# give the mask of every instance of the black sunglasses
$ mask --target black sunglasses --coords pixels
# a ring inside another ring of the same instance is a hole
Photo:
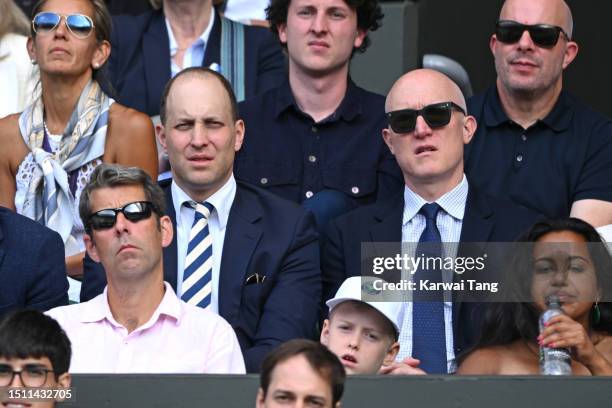
[[[569,42],[570,39],[566,32],[561,27],[553,25],[543,24],[527,25],[519,23],[515,21],[507,20],[499,20],[496,25],[496,29],[495,33],[498,40],[503,43],[512,44],[518,42],[525,31],[528,31],[533,42],[540,47],[549,48],[554,47],[557,43],[561,32]]]
[[[394,132],[400,134],[413,132],[415,128],[418,116],[421,115],[430,128],[439,128],[447,125],[450,121],[452,114],[452,110],[456,109],[465,115],[466,113],[462,107],[453,102],[442,102],[428,105],[419,110],[411,109],[405,109],[388,112],[387,115],[389,125]]]
[[[140,201],[127,204],[121,208],[111,208],[98,211],[89,216],[89,225],[92,230],[102,230],[112,228],[116,222],[118,213],[122,213],[126,219],[132,222],[137,222],[148,218],[151,216],[153,209],[153,203],[146,201]]]
[[[63,16],[65,19],[66,25],[71,33],[76,37],[82,39],[86,38],[90,35],[94,28],[94,24],[91,18],[85,15],[77,14],[64,15],[52,12],[42,12],[35,15],[32,21],[32,27],[34,32],[39,35],[44,35],[50,33],[56,29],[61,22]]]

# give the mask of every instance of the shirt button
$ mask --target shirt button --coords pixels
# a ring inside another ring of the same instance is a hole
[[[311,154],[308,158],[309,162],[314,163],[318,160],[317,159],[316,156],[312,155]]]
[[[518,162],[522,162],[523,160],[523,155],[520,154],[516,156],[516,161]]]
[[[310,198],[315,194],[311,191],[307,191],[305,194],[306,198]]]
[[[261,184],[264,185],[268,183],[268,179],[264,177],[265,178],[261,178],[260,181]]]
[[[354,194],[358,194],[360,190],[357,186],[355,186],[351,188],[351,192]]]
[[[317,132],[318,130],[318,128],[317,127],[313,125],[311,128],[312,133],[313,132]]]
[[[523,141],[527,141],[527,137],[524,133],[521,137],[521,138]]]

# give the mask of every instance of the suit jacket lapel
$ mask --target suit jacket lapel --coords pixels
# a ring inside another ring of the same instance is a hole
[[[257,201],[249,196],[249,192],[238,184],[235,198],[230,211],[226,228],[223,251],[221,261],[219,283],[219,314],[227,320],[232,322],[239,308],[242,290],[246,277],[246,271],[255,248],[262,234],[261,227],[256,223],[262,217],[262,211]]]
[[[147,92],[149,101],[155,101],[155,106],[149,106],[148,109],[155,111],[159,108],[158,104],[164,89],[165,84],[171,77],[171,69],[169,57],[169,39],[164,17],[162,12],[158,11],[152,19],[147,31],[143,34],[143,59]]]
[[[213,8],[215,15],[215,19],[209,37],[208,41],[206,45],[204,58],[202,64],[203,67],[210,67],[211,64],[214,63],[220,64],[221,54],[220,48],[221,46],[221,26],[222,24],[221,17]]]
[[[163,254],[164,272],[164,280],[171,284],[176,293],[177,287],[177,232],[176,213],[173,204],[170,183],[163,188],[166,199],[166,214],[171,218],[174,231],[172,242],[168,247],[164,248]]]
[[[381,203],[377,207],[375,210],[374,217],[377,222],[370,230],[372,242],[401,242],[402,238],[402,218],[404,205],[403,192],[402,189],[402,194],[395,195],[390,199]]]

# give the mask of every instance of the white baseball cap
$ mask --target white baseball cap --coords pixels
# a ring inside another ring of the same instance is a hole
[[[399,335],[402,326],[404,315],[404,306],[402,302],[386,301],[366,301],[362,300],[362,292],[367,293],[369,299],[378,295],[382,298],[382,291],[377,291],[374,288],[374,281],[384,281],[383,279],[372,277],[367,277],[357,276],[346,279],[339,288],[334,298],[327,300],[326,304],[329,308],[330,315],[334,307],[346,301],[352,300],[362,302],[367,304],[374,308],[384,315],[393,325]]]

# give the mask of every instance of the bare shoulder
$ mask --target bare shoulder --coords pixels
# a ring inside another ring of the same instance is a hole
[[[507,346],[490,346],[476,349],[468,354],[462,362],[457,371],[457,374],[462,375],[492,375],[499,374],[504,356],[507,351]]]
[[[152,121],[147,115],[138,111],[127,107],[118,103],[113,103],[109,110],[109,134],[114,135],[123,135],[127,134],[137,136],[149,136],[154,135],[154,130]]]
[[[25,157],[29,150],[22,138],[19,128],[19,114],[13,114],[0,119],[0,150],[0,205],[10,208],[14,208],[14,197],[16,188],[15,179],[18,167]]]
[[[158,159],[154,128],[151,119],[145,114],[124,106],[117,103],[113,103],[110,108],[105,151],[103,161],[107,163],[115,163],[127,166],[136,166],[145,170],[149,175],[155,179],[157,177]]]

